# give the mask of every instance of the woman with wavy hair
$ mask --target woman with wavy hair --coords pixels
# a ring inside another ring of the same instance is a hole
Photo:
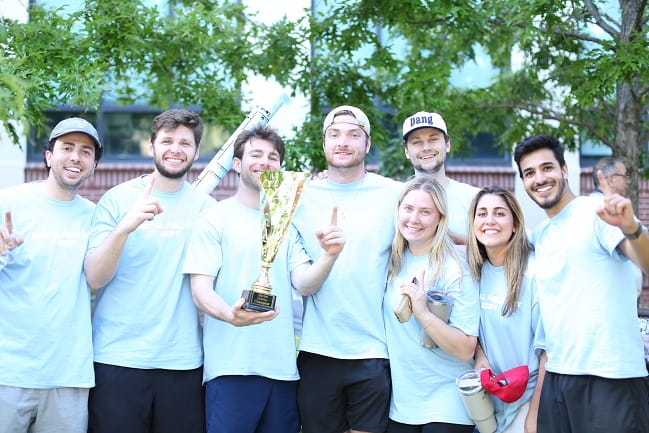
[[[383,307],[392,382],[392,391],[388,433],[473,433],[473,422],[467,415],[455,382],[457,375],[472,368],[472,360],[477,339],[479,320],[477,288],[469,272],[467,262],[458,255],[448,233],[446,198],[442,186],[430,177],[422,176],[408,182],[397,204],[395,217],[396,233],[392,247],[392,256]],[[448,320],[439,317],[430,311],[427,305],[427,298],[432,291],[444,299],[452,299],[452,306]],[[404,306],[408,314],[400,310],[399,319],[395,313],[395,305]]]
[[[475,356],[475,370],[490,368],[495,375],[525,364],[529,370],[529,379],[522,396],[509,404],[492,395],[498,427],[497,433],[527,433],[536,431],[536,415],[540,390],[542,379],[538,380],[539,358],[535,350],[534,343],[539,330],[539,317],[534,274],[534,261],[533,248],[527,237],[522,210],[515,197],[509,190],[495,186],[481,188],[470,205],[469,215],[470,229],[467,244],[467,255],[472,275],[479,284],[480,302],[480,334]]]

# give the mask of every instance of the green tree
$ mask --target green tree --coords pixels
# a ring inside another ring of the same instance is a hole
[[[557,135],[570,149],[587,139],[611,147],[613,154],[629,161],[632,180],[631,196],[637,206],[637,187],[649,139],[649,44],[647,38],[649,15],[646,0],[597,1],[515,0],[359,0],[351,2],[325,2],[330,6],[325,13],[312,18],[308,38],[316,47],[310,68],[302,71],[294,85],[312,96],[312,123],[321,120],[320,109],[342,103],[355,103],[369,109],[378,106],[392,107],[383,113],[371,112],[378,126],[373,133],[374,144],[385,145],[382,173],[397,174],[404,171],[400,137],[382,126],[398,126],[404,118],[418,110],[439,111],[447,118],[455,147],[461,150],[470,138],[481,132],[494,133],[502,150],[532,134],[546,133]],[[457,88],[450,84],[451,71],[475,60],[477,49],[485,50],[498,72],[490,84],[482,88]]]
[[[124,102],[142,101],[165,109],[170,103],[203,107],[202,116],[232,129],[242,120],[240,87],[250,73],[259,73],[308,96],[311,104],[305,123],[299,127],[288,149],[287,168],[324,168],[321,146],[321,121],[328,108],[347,102],[364,108],[373,122],[372,142],[383,149],[381,171],[394,177],[409,170],[402,154],[399,133],[401,121],[416,110],[440,111],[448,121],[455,151],[462,151],[477,133],[494,133],[501,150],[534,133],[552,133],[571,148],[586,139],[604,144],[629,161],[632,178],[631,197],[637,204],[637,182],[641,172],[649,163],[646,147],[649,137],[649,46],[647,35],[649,16],[646,0],[594,0],[572,1],[542,0],[390,0],[322,1],[324,12],[312,16],[307,11],[297,23],[282,20],[269,26],[260,24],[242,6],[221,0],[176,0],[172,15],[164,14],[140,0],[86,0],[84,10],[68,16],[32,7],[30,23],[22,24],[3,19],[0,36],[0,122],[11,131],[11,119],[37,127],[43,124],[43,110],[62,103],[95,109],[104,91],[119,94]],[[451,85],[451,72],[475,60],[479,49],[487,53],[497,73],[489,85],[481,88],[462,88]]]
[[[86,0],[81,11],[65,14],[62,9],[51,10],[31,4],[29,22],[22,23],[3,18],[0,29],[0,121],[17,143],[17,132],[10,121],[19,121],[26,127],[42,128],[45,122],[44,111],[61,105],[77,106],[90,111],[97,109],[105,93],[109,92],[124,104],[138,102],[165,109],[171,104],[186,106],[200,106],[202,117],[233,130],[243,119],[240,87],[251,73],[284,77],[294,68],[298,52],[291,42],[294,24],[282,20],[269,27],[259,23],[239,3],[224,1],[171,1],[171,15],[146,1],[134,0]]]

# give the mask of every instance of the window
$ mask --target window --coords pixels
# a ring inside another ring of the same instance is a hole
[[[99,112],[85,113],[78,109],[63,107],[59,110],[52,110],[45,113],[48,119],[47,127],[39,133],[32,131],[28,141],[28,161],[41,161],[43,146],[47,143],[51,129],[60,121],[66,118],[75,116],[84,118],[94,125],[104,146],[104,155],[102,159],[116,161],[136,161],[148,158],[148,146],[150,135],[150,129],[153,118],[160,112],[150,110],[144,107],[113,107]]]
[[[57,123],[66,118],[75,116],[84,118],[95,126],[104,147],[102,161],[123,162],[140,162],[149,160],[148,148],[152,121],[160,112],[152,110],[144,106],[132,106],[128,107],[108,106],[98,112],[86,113],[78,109],[63,107],[59,110],[51,110],[45,113],[48,119],[47,127],[38,134],[33,130],[28,138],[27,153],[28,162],[42,162],[43,154],[43,146],[47,143],[51,130]],[[225,142],[231,134],[218,125],[205,122],[199,161],[209,161]],[[199,111],[194,106],[190,110]]]

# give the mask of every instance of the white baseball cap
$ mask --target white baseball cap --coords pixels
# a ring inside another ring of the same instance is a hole
[[[335,123],[350,123],[348,120],[337,122],[335,117],[344,114],[348,114],[355,118],[357,122],[351,122],[358,126],[370,137],[370,123],[368,118],[362,110],[353,106],[344,105],[332,109],[325,118],[323,126],[323,135],[330,126]]]
[[[425,112],[421,111],[414,114],[406,119],[403,124],[403,139],[407,141],[407,136],[412,132],[418,129],[425,128],[434,128],[440,130],[446,135],[448,135],[446,125],[444,120],[439,114],[430,112]]]

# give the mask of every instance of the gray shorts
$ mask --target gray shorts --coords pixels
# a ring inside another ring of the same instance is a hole
[[[88,417],[87,405],[89,388],[57,388],[43,389],[23,388],[0,385],[0,432],[7,433],[86,433]]]

